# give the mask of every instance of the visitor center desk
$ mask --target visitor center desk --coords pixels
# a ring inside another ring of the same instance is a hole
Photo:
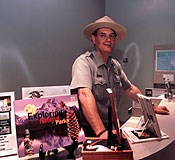
[[[150,141],[139,143],[131,144],[131,147],[133,151],[133,156],[134,160],[142,160],[140,159],[147,160],[174,160],[175,158],[175,101],[168,102],[168,100],[166,99],[162,99],[159,105],[162,106],[167,106],[170,112],[170,115],[160,115],[156,114],[160,128],[160,130],[161,130],[167,134],[168,134],[169,138],[158,141]],[[137,125],[139,118],[140,117],[133,116],[121,127],[126,126],[133,127]],[[66,154],[66,152],[61,152],[63,153],[58,153],[58,158],[57,155],[48,157],[48,156],[44,159],[47,160],[53,160],[55,159],[66,160],[64,153]],[[82,160],[81,153],[82,146],[81,148],[81,146],[75,151],[75,155],[77,160]],[[16,156],[8,157],[1,158],[1,160],[17,160],[17,154]],[[25,158],[21,158],[18,160],[28,159],[33,160],[31,159],[36,160],[38,159],[38,155],[34,156],[36,157]]]
[[[159,141],[150,141],[139,143],[131,144],[131,147],[133,151],[133,154],[134,160],[141,160],[139,159],[148,160],[174,160],[175,158],[175,100],[170,102],[166,99],[163,99],[159,104],[159,106],[165,106],[169,109],[170,113],[170,115],[162,115],[156,114],[159,125],[161,131],[165,132],[169,137],[168,139],[164,139]],[[137,125],[139,118],[140,117],[136,117],[132,116],[122,127],[126,126],[131,127],[133,127]]]

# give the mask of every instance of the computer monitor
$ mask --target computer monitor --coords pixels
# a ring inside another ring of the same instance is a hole
[[[142,130],[147,131],[149,132],[151,136],[161,138],[161,133],[157,119],[153,106],[152,102],[150,97],[147,97],[141,94],[137,94],[138,99],[141,106],[142,111],[143,115],[144,123],[144,129]]]
[[[160,71],[164,72],[168,71],[171,72],[175,71],[175,50],[157,50],[156,53],[156,71],[162,72]]]
[[[154,46],[154,87],[157,88],[165,88],[165,84],[168,80],[170,82],[171,86],[171,88],[175,88],[175,45],[158,45]]]

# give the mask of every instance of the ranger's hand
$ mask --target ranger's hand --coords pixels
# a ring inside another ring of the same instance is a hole
[[[170,114],[169,111],[166,106],[154,106],[155,113],[159,114],[168,115]]]

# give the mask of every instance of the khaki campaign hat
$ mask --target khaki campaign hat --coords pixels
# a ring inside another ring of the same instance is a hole
[[[84,28],[83,33],[86,38],[91,41],[91,36],[94,32],[95,31],[98,29],[103,28],[109,28],[113,30],[113,32],[114,30],[117,36],[116,42],[118,42],[122,40],[126,37],[127,33],[127,32],[124,26],[123,26],[119,24],[109,17],[107,16],[105,16],[101,18],[96,20],[94,23],[91,23]]]

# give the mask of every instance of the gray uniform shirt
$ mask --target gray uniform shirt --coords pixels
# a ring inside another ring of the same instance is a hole
[[[113,91],[115,96],[116,105],[118,104],[120,99],[121,93],[121,89],[125,89],[124,90],[128,89],[131,85],[130,81],[127,78],[118,61],[109,57],[107,64],[104,63],[99,55],[94,51],[95,52],[87,52],[79,56],[75,61],[72,67],[72,80],[70,86],[72,91],[81,87],[86,87],[91,89],[93,94],[95,98],[99,113],[101,118],[104,123],[107,123],[108,117],[108,106],[110,105],[109,101],[109,97],[107,92],[106,89],[110,87]],[[87,122],[82,114],[81,113],[81,118],[83,125],[87,124]],[[80,106],[80,110],[81,112],[81,108]]]

